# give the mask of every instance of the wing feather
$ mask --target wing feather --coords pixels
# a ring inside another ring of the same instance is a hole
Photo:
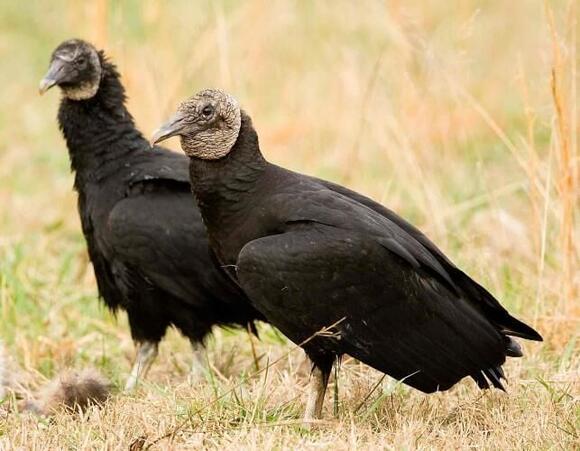
[[[291,339],[298,343],[321,328],[346,317],[337,327],[341,339],[318,338],[315,345],[329,352],[346,353],[424,392],[447,389],[465,376],[479,375],[482,371],[501,365],[505,359],[503,336],[483,315],[428,271],[418,271],[396,252],[388,250],[369,235],[313,223],[304,223],[283,233],[258,239],[247,244],[240,253],[237,264],[240,284],[258,308]]]

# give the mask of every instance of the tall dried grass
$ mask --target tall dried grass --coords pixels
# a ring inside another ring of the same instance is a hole
[[[348,359],[340,370],[337,408],[327,399],[326,423],[309,433],[297,425],[308,371],[298,353],[269,328],[262,328],[262,339],[253,345],[243,334],[218,331],[207,352],[213,368],[206,385],[191,387],[184,383],[188,359],[187,345],[172,333],[162,347],[162,354],[143,390],[131,396],[118,395],[104,408],[79,417],[57,416],[51,422],[13,414],[0,416],[0,449],[121,448],[144,445],[175,431],[156,445],[160,449],[218,448],[230,446],[247,449],[282,448],[318,449],[395,448],[571,449],[578,445],[580,248],[578,237],[580,185],[578,142],[578,7],[574,0],[513,2],[467,0],[460,2],[315,2],[263,1],[195,3],[185,2],[77,2],[62,0],[49,4],[0,6],[0,57],[9,69],[0,72],[0,293],[1,336],[37,385],[64,366],[98,366],[118,382],[126,376],[133,351],[123,316],[116,321],[97,306],[94,283],[78,223],[65,149],[55,125],[56,95],[38,100],[35,87],[47,64],[49,52],[61,40],[78,34],[104,47],[119,66],[130,97],[130,109],[146,134],[162,121],[180,99],[206,86],[218,86],[234,92],[255,120],[266,156],[282,165],[342,182],[387,204],[420,226],[459,264],[493,291],[509,309],[535,325],[547,339],[543,345],[526,345],[526,358],[508,362],[509,394],[480,393],[467,381],[450,392],[427,397],[401,386]],[[257,360],[263,371],[253,377]]]

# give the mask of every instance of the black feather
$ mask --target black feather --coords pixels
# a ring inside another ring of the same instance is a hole
[[[506,346],[506,355],[510,357],[522,357],[523,353],[521,347],[517,341],[516,341],[512,338],[508,336],[505,336]]]
[[[495,368],[489,368],[483,371],[483,372],[487,379],[491,381],[491,382],[494,387],[503,391],[505,391],[505,389],[502,384],[500,379],[501,377],[501,373]]]

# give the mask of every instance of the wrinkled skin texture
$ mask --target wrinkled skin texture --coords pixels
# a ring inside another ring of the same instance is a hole
[[[154,134],[153,143],[172,136],[180,135],[182,147],[189,157],[207,160],[216,160],[222,158],[228,153],[235,143],[239,133],[241,122],[241,115],[238,103],[233,97],[219,90],[213,89],[206,89],[195,96],[183,102],[179,107],[175,116],[166,123]]]

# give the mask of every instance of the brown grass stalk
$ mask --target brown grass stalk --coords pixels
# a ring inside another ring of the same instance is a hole
[[[557,31],[553,10],[546,1],[546,9],[552,45],[551,91],[554,108],[557,134],[556,146],[558,158],[556,193],[558,193],[560,206],[560,243],[562,259],[562,308],[564,314],[569,313],[572,308],[579,308],[572,303],[576,301],[577,289],[575,283],[577,263],[574,236],[574,213],[580,193],[577,187],[577,173],[575,167],[578,163],[576,143],[576,123],[572,121],[576,119],[575,106],[576,98],[571,96],[569,92],[576,93],[576,62],[575,2],[570,2],[567,12],[573,25],[571,35],[565,42]],[[568,44],[568,56],[563,56],[561,48],[564,43]],[[565,81],[568,77],[571,81],[570,87],[565,87]]]

